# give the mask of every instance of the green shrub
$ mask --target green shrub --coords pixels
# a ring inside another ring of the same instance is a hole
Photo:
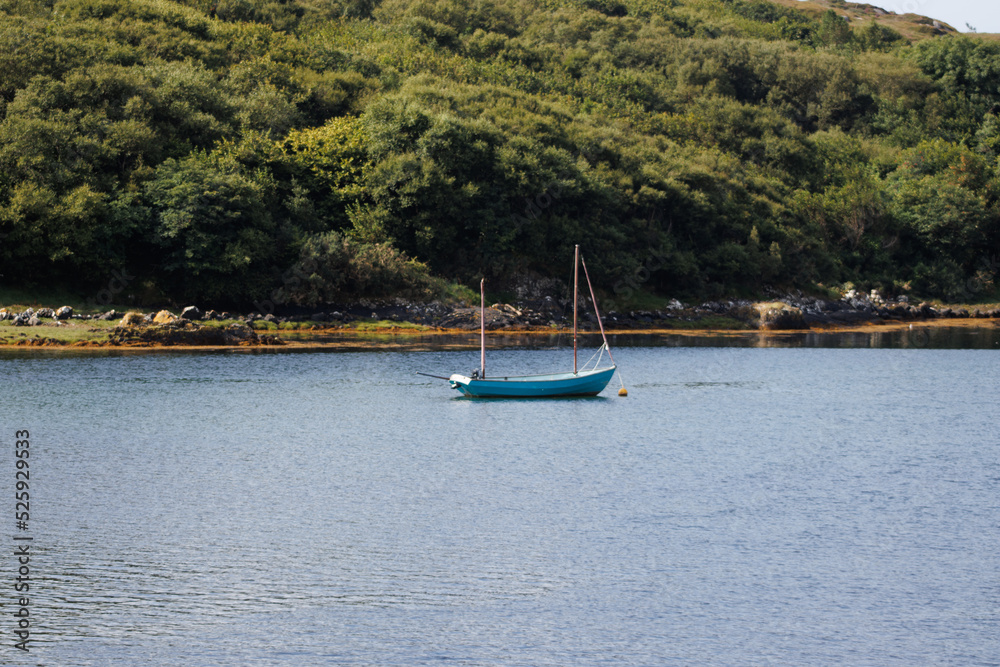
[[[309,237],[302,247],[298,264],[293,271],[300,279],[289,281],[281,290],[279,296],[286,302],[304,305],[395,297],[402,297],[419,301],[467,296],[443,280],[431,275],[426,265],[410,258],[387,243],[364,243],[338,232],[328,232]]]

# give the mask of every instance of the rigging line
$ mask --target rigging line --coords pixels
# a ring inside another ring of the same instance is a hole
[[[614,364],[613,356],[611,354],[610,350],[597,304],[589,277],[585,262],[581,255],[580,261],[583,268],[595,310],[595,312],[600,329],[604,345],[608,347],[609,356]]]
[[[609,349],[608,348],[607,345],[602,344],[592,355],[581,367],[581,368],[585,369],[597,356],[597,360],[594,364],[594,370],[598,367],[603,357],[603,352]]]
[[[597,356],[599,354],[603,355],[603,351],[607,348],[604,344],[597,350],[592,355],[581,367],[585,369],[594,359],[596,356],[598,359],[595,364],[595,368],[599,365],[601,357]]]
[[[587,281],[599,326],[605,346],[606,347],[610,358],[613,365],[617,366],[614,361],[606,336],[596,300],[585,262],[582,256],[580,258],[580,262],[584,270],[585,278]],[[624,388],[623,380],[619,369],[618,374],[623,390]]]

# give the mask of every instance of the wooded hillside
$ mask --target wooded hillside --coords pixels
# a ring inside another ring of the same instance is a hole
[[[567,277],[573,243],[584,246],[594,281],[623,299],[645,291],[669,296],[747,294],[766,287],[856,286],[946,298],[968,295],[970,283],[992,292],[1000,243],[1000,43],[954,35],[935,36],[912,43],[876,20],[846,22],[831,9],[819,16],[763,0],[68,0],[0,0],[0,272],[6,285],[100,289],[116,270],[135,277],[128,289],[144,297],[241,304],[279,294],[290,303],[434,291],[433,275],[471,284],[483,275],[503,286],[515,275]]]

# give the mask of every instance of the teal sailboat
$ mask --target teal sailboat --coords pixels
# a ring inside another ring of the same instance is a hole
[[[447,378],[450,386],[466,396],[488,398],[518,398],[592,396],[599,394],[609,383],[617,368],[611,354],[585,264],[576,245],[574,265],[573,370],[557,373],[519,376],[487,375],[485,360],[485,312],[484,279],[481,283],[481,358],[480,369],[469,376],[454,374]],[[587,363],[578,368],[577,353],[578,318],[577,313],[579,268],[582,264],[604,343]],[[600,366],[606,352],[610,365]],[[623,385],[618,395],[627,395]]]

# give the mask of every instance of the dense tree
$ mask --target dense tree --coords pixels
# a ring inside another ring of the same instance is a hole
[[[946,297],[977,276],[1000,241],[1000,45],[971,37],[945,36],[912,44],[876,21],[856,28],[833,10],[814,18],[799,10],[762,0],[170,0],[0,0],[0,257],[5,279],[31,285],[94,286],[113,268],[126,267],[168,298],[245,303],[290,287],[282,277],[308,259],[317,271],[286,296],[303,301],[404,292],[407,279],[422,286],[410,295],[434,293],[428,274],[470,282],[486,273],[497,286],[523,274],[563,277],[559,261],[577,241],[586,247],[593,278],[621,300],[644,289],[670,295],[751,292],[768,286],[853,283]]]
[[[267,204],[273,185],[265,174],[246,173],[233,161],[195,153],[181,160],[169,159],[160,165],[155,175],[145,187],[145,196],[152,220],[154,243],[160,248],[158,273],[162,278],[161,289],[180,298],[224,303],[262,296],[268,285],[277,255],[273,238],[276,226]]]

